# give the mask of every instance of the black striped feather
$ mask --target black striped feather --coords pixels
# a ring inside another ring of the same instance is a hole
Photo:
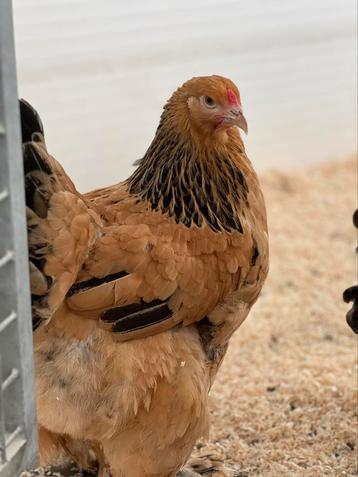
[[[215,232],[224,231],[230,232],[234,231],[243,232],[242,225],[237,211],[241,203],[247,203],[248,188],[244,175],[227,156],[221,155],[216,151],[203,148],[200,152],[187,140],[181,139],[180,135],[168,127],[164,128],[165,118],[164,114],[153,141],[138,167],[128,180],[129,193],[149,202],[153,210],[160,211],[174,218],[177,223],[181,223],[190,228],[194,224],[200,228],[205,221]]]

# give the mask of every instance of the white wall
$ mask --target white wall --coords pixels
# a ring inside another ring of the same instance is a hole
[[[250,132],[246,142],[250,157],[259,169],[296,165],[356,152],[356,4],[355,0],[183,0],[160,0],[123,2],[119,0],[14,0],[15,25],[19,87],[19,94],[34,104],[43,118],[51,151],[64,165],[82,191],[128,177],[131,163],[142,155],[152,139],[163,103],[177,86],[192,76],[216,73],[230,77],[239,85]]]

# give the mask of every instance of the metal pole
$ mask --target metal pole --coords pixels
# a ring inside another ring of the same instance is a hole
[[[37,431],[35,411],[34,374],[33,362],[31,318],[30,288],[29,283],[23,174],[15,60],[12,9],[11,0],[0,0],[0,359],[0,477],[14,477],[22,470],[33,465],[37,455]]]

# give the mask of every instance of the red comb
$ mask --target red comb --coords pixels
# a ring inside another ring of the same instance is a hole
[[[239,100],[233,90],[229,89],[227,90],[227,94],[228,100],[230,105],[235,106],[240,106],[240,98]]]

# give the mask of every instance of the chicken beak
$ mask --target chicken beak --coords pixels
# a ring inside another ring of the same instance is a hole
[[[230,120],[233,124],[237,126],[247,134],[248,134],[248,127],[246,119],[240,106],[237,108],[231,108],[229,112],[230,116]]]

